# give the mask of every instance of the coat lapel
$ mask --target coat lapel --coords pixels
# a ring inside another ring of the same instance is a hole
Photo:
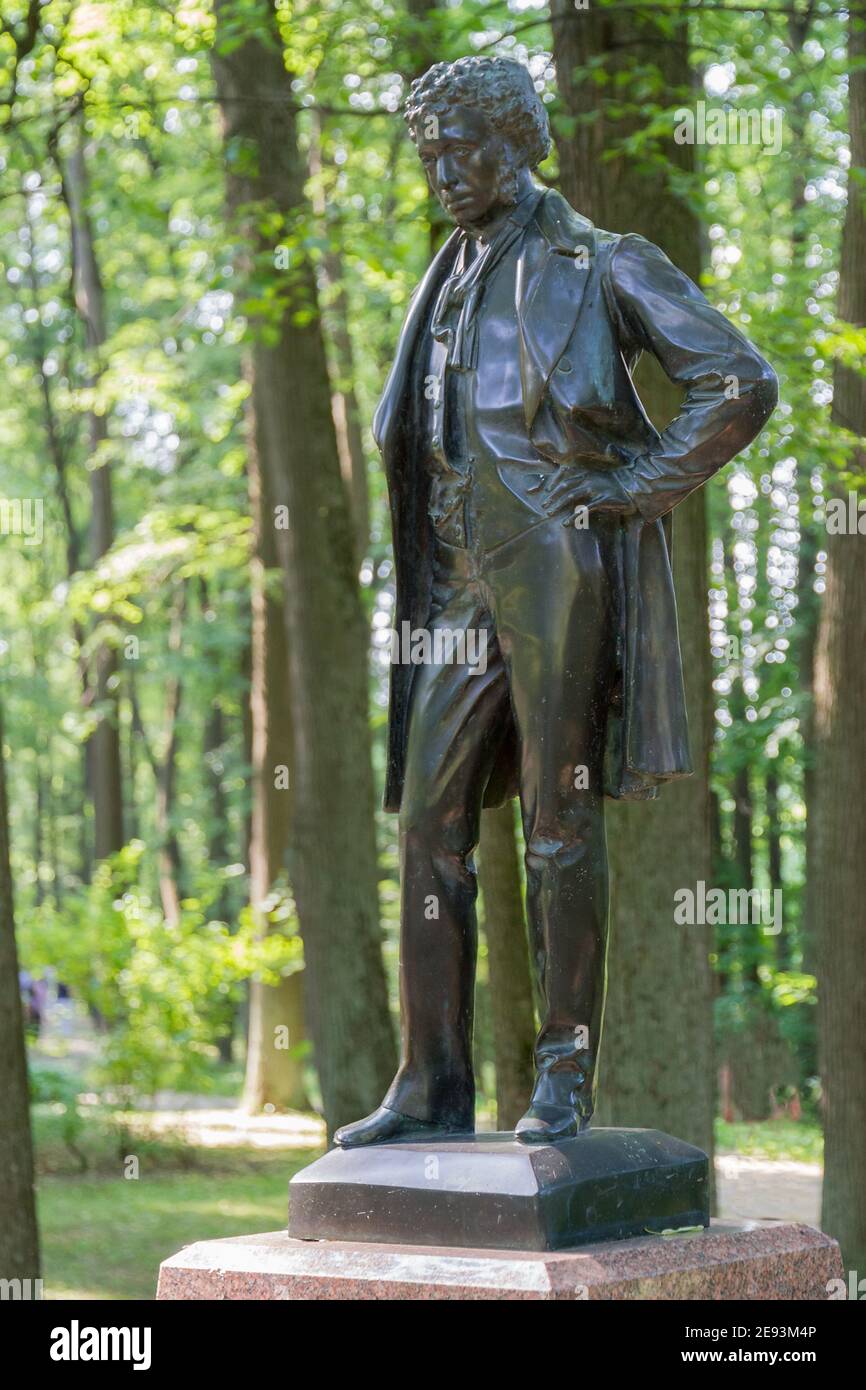
[[[412,297],[400,336],[396,355],[373,419],[372,430],[375,441],[384,457],[390,452],[392,428],[402,415],[402,401],[407,385],[417,339],[425,322],[432,295],[436,293],[449,270],[459,244],[460,232],[455,230],[440,249]]]
[[[541,201],[536,221],[540,235],[525,237],[519,258],[515,286],[517,316],[520,332],[521,372],[526,423],[530,432],[552,373],[574,331],[593,264],[595,245],[594,229],[591,223],[574,213],[557,193],[548,193]]]

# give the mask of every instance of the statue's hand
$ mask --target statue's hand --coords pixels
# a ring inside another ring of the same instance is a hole
[[[573,525],[573,514],[577,507],[584,506],[591,512],[625,515],[634,515],[638,510],[625,488],[613,472],[598,472],[565,466],[528,490],[537,494],[541,507],[551,517],[567,511],[562,525]]]

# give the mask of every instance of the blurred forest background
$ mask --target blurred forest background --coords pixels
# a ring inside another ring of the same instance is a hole
[[[859,873],[866,856],[866,566],[866,16],[831,0],[718,4],[433,0],[6,0],[0,25],[0,673],[6,788],[0,823],[0,1161],[4,1174],[0,1276],[35,1276],[37,1257],[24,1033],[26,1027],[39,1201],[50,1277],[66,1289],[104,1287],[116,1229],[159,1232],[140,1246],[145,1289],[159,1259],[190,1238],[282,1225],[287,1156],[249,1158],[214,1176],[212,1206],[196,1173],[217,1160],[146,1121],[189,1095],[262,1116],[322,1114],[328,1131],[378,1104],[396,1060],[396,819],[380,812],[393,571],[385,481],[368,429],[410,294],[445,233],[400,114],[408,83],[433,62],[479,51],[521,58],[549,106],[556,146],[537,176],[602,227],[640,232],[662,246],[766,355],[781,377],[781,406],[758,441],[676,514],[674,552],[696,774],[649,805],[609,807],[614,900],[600,1123],[654,1126],[712,1149],[763,1126],[772,1153],[824,1156],[823,1226],[842,1241],[846,1267],[866,1271],[866,912]],[[486,813],[478,862],[483,896],[476,1047],[483,1122],[512,1125],[528,1093],[534,1017],[521,898],[521,849],[512,808]],[[698,886],[780,891],[780,922],[677,923],[674,894]],[[752,120],[745,138],[690,145],[675,132],[697,105]],[[677,393],[649,369],[639,387],[657,424],[676,413]],[[312,1120],[296,1156],[300,1164],[324,1139]],[[149,1207],[144,1174],[165,1174]]]

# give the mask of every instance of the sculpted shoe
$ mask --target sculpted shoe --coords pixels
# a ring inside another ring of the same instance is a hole
[[[369,1116],[340,1128],[334,1133],[334,1142],[344,1148],[386,1143],[399,1140],[440,1136],[455,1132],[453,1127],[421,1120],[381,1106]]]
[[[570,1039],[562,1040],[559,1045],[549,1039],[536,1051],[537,1074],[528,1110],[515,1127],[515,1138],[524,1143],[551,1143],[575,1137],[589,1128],[595,1094],[593,1053],[587,1048],[576,1048]]]
[[[520,1120],[515,1129],[515,1138],[524,1143],[548,1143],[574,1137],[590,1127],[590,1119],[581,1115],[571,1107],[548,1104],[532,1104],[527,1112]]]

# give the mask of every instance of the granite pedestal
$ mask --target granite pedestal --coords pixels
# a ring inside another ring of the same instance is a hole
[[[282,1231],[203,1242],[186,1247],[161,1265],[157,1298],[164,1300],[518,1300],[541,1301],[651,1300],[826,1300],[828,1281],[844,1277],[837,1243],[808,1225],[782,1223],[730,1223],[713,1221],[707,1231],[671,1237],[650,1236],[600,1243],[554,1252],[426,1247],[339,1241],[312,1242],[293,1239]]]

